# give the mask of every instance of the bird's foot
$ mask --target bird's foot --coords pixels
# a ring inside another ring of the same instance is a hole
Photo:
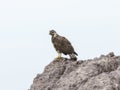
[[[58,61],[62,59],[62,57],[56,57],[55,60]]]
[[[54,59],[58,61],[62,59],[61,54],[62,53],[58,53],[58,56]]]

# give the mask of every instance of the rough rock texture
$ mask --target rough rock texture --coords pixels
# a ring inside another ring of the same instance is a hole
[[[31,86],[30,90],[120,90],[120,56],[115,56],[114,53],[110,53],[107,55],[102,55],[98,58],[91,59],[87,60],[81,60],[77,61],[65,60],[55,61],[51,62],[48,66],[46,66],[44,71],[42,74],[38,74],[34,79],[33,83]]]

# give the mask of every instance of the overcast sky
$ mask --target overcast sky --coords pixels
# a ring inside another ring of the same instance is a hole
[[[57,54],[52,45],[49,34],[49,29],[55,29],[59,34],[64,36],[68,38],[71,42],[79,56],[78,55],[79,60],[83,60],[91,58],[98,57],[102,54],[106,54],[112,51],[117,55],[120,55],[120,40],[119,42],[120,36],[120,0],[1,0],[0,3],[0,90],[25,90],[29,89],[29,88],[32,83],[34,77],[39,73],[43,72],[45,66],[49,64],[57,55]]]

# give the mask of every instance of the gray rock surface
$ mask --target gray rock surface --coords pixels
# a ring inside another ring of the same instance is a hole
[[[55,61],[55,60],[49,64],[49,65],[45,67],[44,71],[42,74],[38,74],[34,79],[33,83],[30,88],[30,90],[120,90],[120,56],[115,56],[114,53],[110,53],[107,55],[101,55],[100,57],[92,59],[86,60],[73,61],[71,60],[65,60]]]

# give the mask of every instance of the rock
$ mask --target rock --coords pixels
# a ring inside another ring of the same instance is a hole
[[[103,55],[97,58],[92,59],[88,60],[81,60],[77,61],[65,60],[55,61],[51,62],[48,66],[46,66],[43,73],[42,74],[38,74],[34,79],[33,83],[30,88],[30,90],[120,90],[120,56],[115,56],[114,53],[111,53],[107,55]]]

